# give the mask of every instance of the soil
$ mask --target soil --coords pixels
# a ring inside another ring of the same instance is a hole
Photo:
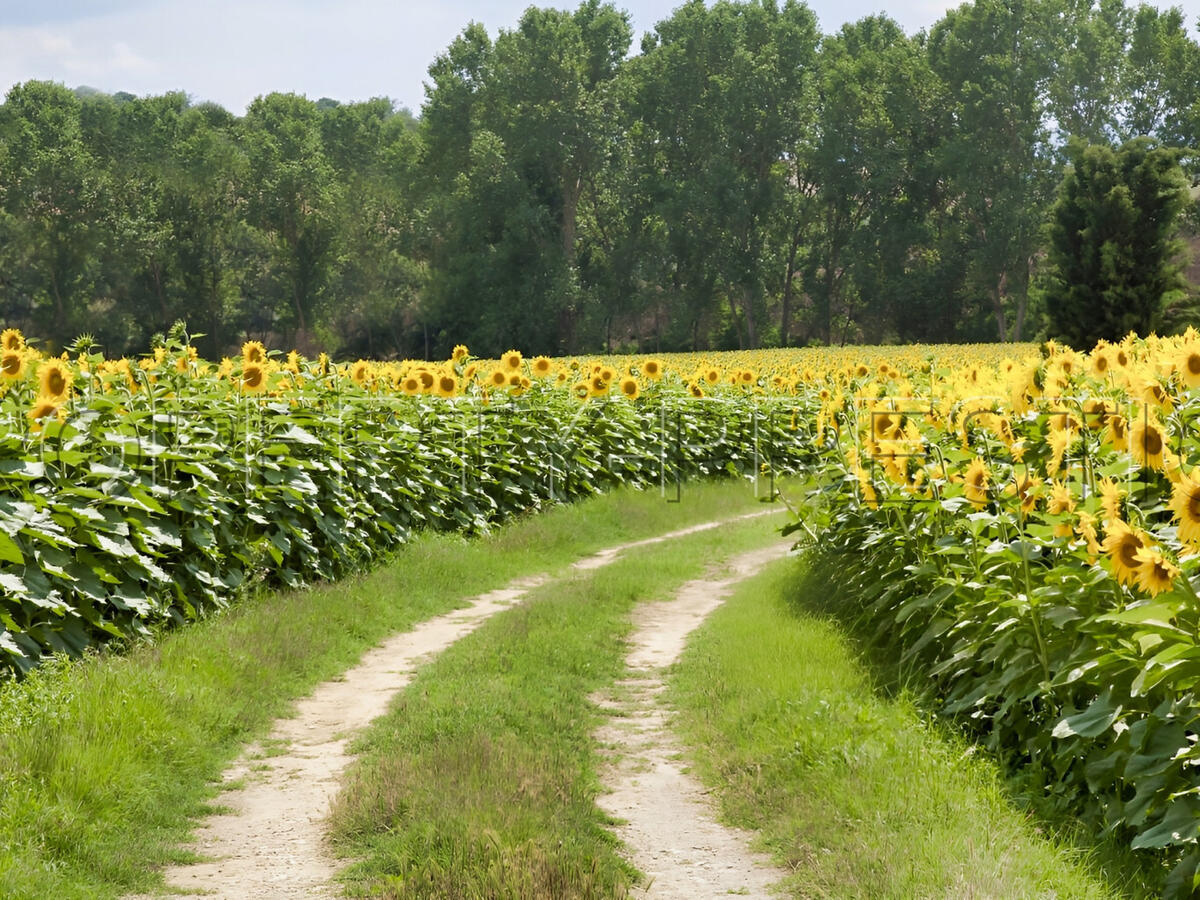
[[[613,829],[629,850],[629,859],[649,880],[636,896],[676,900],[727,895],[769,897],[773,885],[789,873],[773,867],[768,856],[750,851],[751,834],[719,824],[705,788],[686,771],[681,749],[669,727],[670,712],[660,701],[666,669],[680,657],[688,635],[727,597],[735,584],[784,554],[784,547],[776,546],[741,555],[723,566],[730,573],[721,579],[704,578],[683,585],[672,600],[643,606],[634,612],[634,629],[627,658],[630,677],[617,685],[613,695],[597,701],[615,715],[596,735],[612,761],[601,777],[609,792],[599,797],[599,806],[622,823]]]

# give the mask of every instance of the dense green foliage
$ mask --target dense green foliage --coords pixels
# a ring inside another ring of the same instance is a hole
[[[457,340],[490,355],[516,345],[547,352],[748,347],[846,341],[1022,339],[1038,326],[1042,228],[1063,170],[1067,138],[1114,144],[1142,134],[1165,146],[1195,149],[1200,139],[1200,48],[1180,12],[1128,6],[1119,0],[975,0],[947,13],[929,32],[908,36],[888,17],[869,17],[823,37],[803,2],[688,2],[659,24],[632,56],[629,20],[611,5],[589,0],[573,11],[530,8],[516,26],[493,37],[473,23],[433,62],[419,119],[381,99],[345,105],[282,94],[259,97],[241,117],[178,93],[146,98],[79,91],[33,80],[12,88],[0,108],[0,319],[59,345],[92,331],[110,355],[138,349],[180,317],[206,336],[199,349],[216,357],[245,337],[362,356],[443,356]]]
[[[1101,340],[1118,341],[1131,331],[1147,335],[1160,327],[1164,303],[1183,292],[1179,243],[1175,238],[1178,217],[1188,201],[1187,183],[1172,151],[1152,147],[1144,137],[1125,144],[1116,152],[1106,145],[1074,145],[1071,165],[1062,183],[1051,218],[1049,258],[1053,272],[1046,300],[1051,335],[1075,346],[1092,346]]]
[[[243,585],[265,580],[289,585],[336,577],[405,541],[415,528],[473,531],[548,501],[578,499],[620,484],[670,484],[699,474],[756,473],[761,462],[776,459],[783,468],[802,450],[794,441],[794,398],[731,388],[726,396],[694,399],[679,380],[651,385],[636,403],[622,398],[579,399],[542,379],[518,396],[478,391],[456,397],[392,394],[307,363],[288,376],[288,390],[254,396],[229,387],[229,381],[195,375],[184,352],[138,392],[128,388],[123,375],[103,375],[88,385],[73,412],[42,419],[22,430],[22,388],[9,391],[2,408],[18,424],[3,436],[0,472],[0,589],[0,669],[29,669],[47,650],[78,654],[102,637],[144,634],[155,622],[188,620],[227,603]]]

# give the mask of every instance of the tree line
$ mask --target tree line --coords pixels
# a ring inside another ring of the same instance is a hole
[[[258,97],[242,117],[179,93],[139,98],[31,81],[12,87],[0,108],[0,319],[59,347],[87,332],[110,353],[134,352],[181,318],[213,356],[249,337],[348,356],[441,356],[462,341],[478,353],[697,349],[855,342],[1027,339],[1044,326],[1046,296],[1062,289],[1049,262],[1050,211],[1071,159],[1138,138],[1200,173],[1200,50],[1181,12],[1106,0],[974,0],[948,12],[928,30],[909,35],[887,16],[871,16],[823,36],[811,11],[800,1],[687,2],[647,34],[634,54],[628,16],[610,4],[587,0],[572,12],[530,7],[515,27],[495,35],[472,23],[432,62],[419,117],[385,99],[346,104],[279,93]],[[1189,314],[1187,289],[1167,297],[1179,322]]]

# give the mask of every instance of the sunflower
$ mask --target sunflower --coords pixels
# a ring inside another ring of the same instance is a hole
[[[512,349],[502,355],[502,363],[508,369],[513,370],[521,368],[523,357],[520,351]]]
[[[475,378],[479,368],[476,363],[472,363],[466,367],[463,373],[463,378],[464,382],[469,383]]]
[[[903,422],[903,417],[898,413],[886,411],[872,411],[872,433],[875,440],[887,440],[894,439],[899,435]]]
[[[420,369],[415,373],[421,384],[422,391],[427,392],[431,391],[434,387],[435,381],[435,377],[433,373],[426,369]]]
[[[603,378],[602,374],[597,374],[592,376],[589,382],[589,391],[592,396],[601,396],[607,393],[609,388],[609,381]]]
[[[1148,541],[1143,533],[1136,531],[1120,519],[1114,519],[1107,524],[1105,538],[1101,547],[1108,555],[1114,575],[1120,584],[1131,585],[1138,581],[1141,562],[1137,556],[1138,552],[1149,546]]]
[[[74,377],[73,373],[67,364],[57,359],[50,359],[39,365],[38,376],[41,394],[48,397],[65,397],[70,390]]]
[[[693,381],[688,384],[688,391],[693,398],[703,398],[705,395],[703,388],[698,382]]]
[[[1118,452],[1127,452],[1129,448],[1129,439],[1128,424],[1125,417],[1114,414],[1109,416],[1106,422],[1104,434],[1102,438],[1102,442]]]
[[[458,382],[455,376],[448,373],[444,373],[437,378],[436,392],[438,396],[445,397],[452,397],[456,395],[458,391]]]
[[[488,378],[488,383],[495,388],[500,388],[506,386],[508,382],[508,373],[501,368],[497,368],[492,370]]]
[[[1160,470],[1164,468],[1164,451],[1166,447],[1166,434],[1155,419],[1145,412],[1134,424],[1130,432],[1130,452],[1134,460],[1141,466]]]
[[[258,341],[248,341],[243,344],[241,349],[244,362],[249,363],[261,364],[266,360],[266,351],[264,345]]]
[[[1179,521],[1178,534],[1180,540],[1193,546],[1200,544],[1200,482],[1187,475],[1182,475],[1174,485],[1170,505],[1175,519]]]
[[[509,387],[519,389],[523,387],[523,377],[519,371],[514,371],[508,374],[507,383]]]
[[[1089,557],[1089,565],[1093,564],[1100,554],[1102,550],[1097,538],[1096,523],[1096,518],[1086,512],[1080,512],[1075,533],[1084,539]]]
[[[369,362],[360,359],[351,366],[350,373],[351,378],[358,386],[365,386],[371,374],[371,366]]]
[[[579,400],[586,400],[591,394],[590,383],[582,381],[573,385],[571,389],[572,394]]]
[[[1046,474],[1052,477],[1058,474],[1066,452],[1073,439],[1072,431],[1067,430],[1051,430],[1047,437],[1047,442],[1050,449],[1050,456],[1046,462]]]
[[[603,380],[609,384],[610,384],[617,380],[618,376],[618,372],[613,366],[605,365],[600,368],[598,373]]]
[[[1117,483],[1110,478],[1104,477],[1099,480],[1100,504],[1105,522],[1120,519],[1121,515],[1121,505],[1123,493]]]
[[[1200,348],[1193,344],[1184,347],[1175,363],[1176,368],[1184,385],[1190,389],[1200,386]]]
[[[266,389],[268,380],[266,371],[263,365],[259,363],[249,362],[243,366],[241,380],[242,389],[247,393],[255,394],[260,393]]]
[[[1098,345],[1091,355],[1091,365],[1094,372],[1098,377],[1102,378],[1106,377],[1112,365],[1107,345],[1103,346]]]
[[[645,361],[642,365],[642,374],[655,382],[661,378],[663,371],[662,363],[657,359],[652,358]]]
[[[720,380],[720,373],[718,369],[711,367],[704,372],[703,379],[710,385],[716,385]]]
[[[754,371],[749,369],[739,371],[738,377],[739,383],[745,386],[755,383],[757,381],[757,377]]]
[[[407,395],[412,396],[421,393],[421,384],[419,379],[414,375],[410,374],[404,378],[401,383],[401,389]]]
[[[40,432],[46,419],[56,415],[60,422],[65,419],[65,410],[63,406],[61,397],[40,395],[29,411],[28,416],[31,421],[33,432]]]
[[[19,379],[25,374],[26,368],[25,354],[19,350],[5,350],[0,357],[0,376],[9,380]]]
[[[623,396],[634,401],[639,396],[640,390],[639,385],[636,379],[632,377],[626,377],[620,383],[620,391]]]
[[[1155,547],[1145,547],[1135,552],[1135,557],[1139,564],[1137,583],[1144,590],[1154,596],[1170,589],[1180,570]]]
[[[549,358],[543,355],[535,358],[532,363],[531,367],[534,375],[538,377],[547,377],[551,372],[553,367],[552,362]]]
[[[986,464],[981,457],[976,456],[969,465],[963,479],[964,487],[964,495],[973,505],[977,509],[982,509],[986,503],[989,474]]]
[[[327,353],[321,352],[318,357],[317,366],[319,374],[323,376],[329,374],[330,368],[330,359]]]
[[[454,363],[463,363],[469,355],[469,350],[467,346],[462,344],[458,344],[453,348],[451,358]]]
[[[1047,503],[1047,512],[1051,515],[1057,515],[1073,512],[1076,506],[1076,500],[1066,482],[1056,481],[1052,485],[1049,499]]]
[[[0,333],[0,350],[7,351],[21,351],[25,349],[26,343],[23,335],[19,329],[9,328]]]

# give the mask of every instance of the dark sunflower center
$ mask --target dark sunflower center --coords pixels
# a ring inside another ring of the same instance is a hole
[[[1118,551],[1118,554],[1124,566],[1130,569],[1134,569],[1138,567],[1139,563],[1135,555],[1143,546],[1141,540],[1135,536],[1131,535],[1123,539]]]
[[[14,376],[19,372],[21,359],[16,353],[4,355],[2,362],[0,362],[0,369],[7,375]]]
[[[1142,443],[1144,452],[1148,456],[1157,456],[1163,451],[1163,443],[1161,435],[1155,429],[1148,429],[1145,433]]]

